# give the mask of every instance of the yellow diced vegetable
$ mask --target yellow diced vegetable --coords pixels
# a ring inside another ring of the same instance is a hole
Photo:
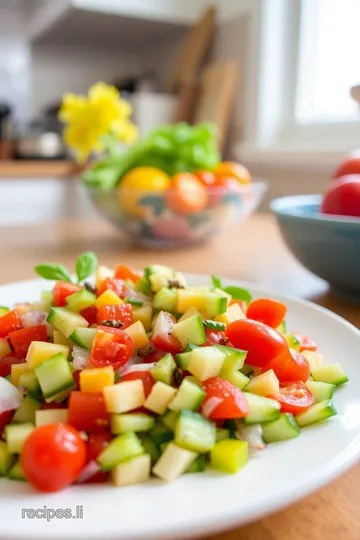
[[[53,332],[54,344],[63,345],[69,347],[69,349],[73,347],[73,342],[59,331],[58,330],[54,330]]]
[[[112,366],[108,366],[108,367],[88,369],[83,369],[80,373],[80,390],[84,392],[102,392],[105,387],[110,386],[114,384],[114,371]]]
[[[149,340],[145,330],[144,326],[141,321],[138,321],[133,324],[127,328],[126,327],[125,332],[131,336],[134,341],[135,345],[136,348],[140,348],[145,346],[145,345],[149,343]]]
[[[112,386],[108,386],[103,389],[103,393],[107,411],[110,413],[124,413],[138,408],[144,405],[145,400],[144,387],[141,380],[133,380],[129,381],[124,381]]]
[[[115,305],[122,304],[124,303],[122,299],[113,291],[109,289],[103,293],[99,296],[95,302],[95,305],[98,309],[105,305]]]
[[[214,318],[216,321],[225,323],[227,325],[236,320],[238,320],[246,318],[246,316],[239,305],[235,303],[231,305],[230,305],[225,313],[218,315]]]
[[[6,356],[11,353],[11,349],[7,339],[3,338],[1,338],[0,341],[0,359]]]
[[[232,439],[226,439],[216,443],[210,453],[210,462],[213,467],[227,473],[231,473],[232,474],[238,472],[248,461],[248,443],[245,441],[240,441]]]
[[[153,309],[151,304],[144,304],[143,306],[139,307],[133,307],[133,313],[134,321],[140,321],[143,325],[145,329],[145,331],[150,331],[151,329],[151,323],[152,319]]]
[[[29,347],[26,359],[29,370],[34,368],[45,361],[59,353],[63,354],[67,358],[69,353],[69,349],[67,346],[49,343],[45,342],[41,342],[33,341]]]
[[[29,370],[28,364],[26,362],[19,364],[13,364],[11,367],[11,381],[14,386],[20,386],[20,378],[23,374],[28,372]]]

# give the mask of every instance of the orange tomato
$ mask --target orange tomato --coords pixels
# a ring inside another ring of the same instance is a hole
[[[236,179],[239,183],[243,184],[247,184],[251,183],[251,176],[247,168],[240,164],[235,162],[219,162],[215,168],[214,173],[217,177],[227,177],[227,178],[231,177]]]
[[[194,172],[194,174],[201,182],[201,183],[207,187],[212,186],[216,183],[216,178],[213,172],[206,170],[199,170]]]
[[[174,211],[181,214],[193,214],[202,210],[206,207],[208,199],[207,191],[202,183],[194,174],[188,173],[177,173],[172,179],[171,185],[167,193],[167,199],[169,207]]]

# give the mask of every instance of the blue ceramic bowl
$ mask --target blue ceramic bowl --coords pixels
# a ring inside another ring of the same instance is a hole
[[[283,237],[288,247],[296,258],[310,271],[329,282],[334,289],[344,294],[360,297],[360,219],[326,215],[320,215],[319,210],[321,195],[301,195],[285,197],[272,201],[270,206],[277,219]]]

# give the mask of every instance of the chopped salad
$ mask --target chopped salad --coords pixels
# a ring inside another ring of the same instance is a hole
[[[266,445],[298,437],[305,426],[322,421],[337,414],[332,401],[335,388],[348,380],[340,364],[325,365],[315,343],[309,338],[286,330],[286,304],[268,298],[252,299],[249,291],[237,286],[226,286],[214,275],[204,287],[191,287],[182,273],[161,265],[150,265],[140,274],[122,263],[114,270],[98,265],[95,253],[85,252],[76,261],[76,281],[61,264],[43,264],[34,268],[39,275],[54,282],[50,291],[45,290],[38,302],[2,307],[0,313],[0,476],[29,482],[40,491],[56,491],[74,483],[111,482],[120,487],[148,481],[152,475],[169,482],[186,473],[198,473],[210,468],[227,473],[236,473],[246,464],[253,451],[265,449]],[[95,274],[95,281],[85,281]]]

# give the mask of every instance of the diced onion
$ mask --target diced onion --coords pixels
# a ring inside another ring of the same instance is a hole
[[[21,318],[22,318],[22,323],[24,327],[30,327],[42,324],[46,322],[47,315],[45,312],[39,311],[27,311],[29,312],[23,314]]]
[[[149,371],[154,367],[156,363],[152,363],[143,363],[128,365],[128,364],[119,370],[120,377],[121,376],[122,376],[129,373],[136,372],[140,372],[138,371],[144,372]]]
[[[205,417],[209,418],[212,413],[223,401],[221,398],[214,396],[205,401],[202,407],[201,411],[202,413]]]
[[[151,302],[151,298],[131,288],[127,287],[124,292],[125,297],[131,298],[131,299],[140,301],[144,303],[149,303]]]
[[[89,366],[90,360],[90,355],[89,351],[77,346],[74,346],[72,352],[73,362],[73,366],[75,370],[81,370]]]
[[[0,415],[4,412],[14,410],[18,408],[21,404],[23,400],[23,396],[21,392],[12,384],[8,380],[4,378],[0,377]]]
[[[84,467],[80,473],[76,481],[77,485],[85,482],[89,480],[94,476],[100,471],[100,467],[96,460],[92,460],[84,466]]]
[[[259,423],[255,425],[247,426],[239,425],[236,434],[236,438],[240,440],[244,440],[248,442],[249,448],[252,450],[263,450],[266,446],[262,438],[262,427]]]

